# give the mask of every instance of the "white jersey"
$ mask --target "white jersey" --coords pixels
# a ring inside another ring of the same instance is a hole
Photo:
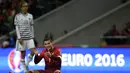
[[[16,15],[14,20],[14,24],[16,27],[16,31],[18,39],[27,40],[34,38],[34,31],[33,26],[34,22],[33,19],[33,15],[29,13],[25,14],[20,13]]]

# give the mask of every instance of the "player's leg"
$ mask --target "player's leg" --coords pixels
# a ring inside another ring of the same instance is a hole
[[[31,70],[33,71],[28,71],[28,73],[40,73],[40,72],[36,70]]]
[[[54,73],[61,73],[61,71],[59,70],[55,70]]]
[[[28,66],[28,65],[32,59],[34,55],[34,51],[37,49],[35,47],[34,40],[32,39],[27,41],[27,45],[30,51],[30,56],[29,54],[28,60],[26,65]]]
[[[60,70],[56,70],[56,71],[49,69],[51,70],[31,70],[27,72],[29,73],[61,73]]]
[[[34,50],[37,50],[35,48],[31,48],[30,51],[30,53],[28,57],[27,64],[26,65],[28,66],[30,62],[30,60],[31,62],[34,55]]]
[[[26,67],[25,61],[26,51],[21,51],[21,62],[23,66],[24,72],[26,73],[28,70],[27,65]]]
[[[27,72],[29,73],[48,73],[44,70],[31,70],[29,71]]]
[[[20,44],[18,40],[16,42],[16,50],[21,52],[21,61],[20,61],[23,67],[25,73],[28,71],[27,67],[25,63],[25,59],[26,51],[26,41],[23,40],[23,44]]]

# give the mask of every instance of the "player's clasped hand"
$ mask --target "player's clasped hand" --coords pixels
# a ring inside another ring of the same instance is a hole
[[[45,55],[49,57],[53,56],[52,55],[50,52],[46,52]]]
[[[38,51],[36,50],[34,50],[35,55],[38,55]]]
[[[19,40],[19,42],[22,46],[23,44],[23,40]]]

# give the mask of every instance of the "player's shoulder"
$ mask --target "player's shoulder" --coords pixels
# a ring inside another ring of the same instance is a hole
[[[55,48],[56,51],[60,51],[60,48],[56,47]]]
[[[45,49],[40,52],[43,53],[47,52]]]
[[[20,16],[21,14],[22,13],[18,13],[14,16]]]
[[[27,13],[29,17],[33,17],[34,16],[30,13]]]

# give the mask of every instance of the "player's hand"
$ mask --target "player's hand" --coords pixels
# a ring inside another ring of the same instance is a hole
[[[37,55],[38,55],[38,51],[36,50],[34,50],[34,54]]]
[[[23,40],[19,40],[19,42],[22,46],[23,44]]]
[[[61,73],[61,71],[59,70],[55,70],[54,73]]]
[[[51,57],[52,56],[50,52],[46,52],[45,55],[49,57]]]

